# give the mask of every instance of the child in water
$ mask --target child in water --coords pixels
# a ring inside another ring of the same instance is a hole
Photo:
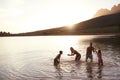
[[[98,50],[97,54],[98,58],[98,64],[99,66],[103,66],[103,63],[101,50]]]
[[[54,59],[54,65],[56,66],[60,63],[60,59],[63,52],[64,51],[59,51],[59,53]]]

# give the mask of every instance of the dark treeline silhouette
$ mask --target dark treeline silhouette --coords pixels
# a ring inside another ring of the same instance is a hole
[[[0,36],[11,36],[13,35],[9,32],[5,32],[1,31],[0,34]]]
[[[106,9],[101,9],[97,11],[93,17],[97,17],[110,14],[119,13],[120,11],[120,4],[116,5],[115,5],[110,9],[112,10]]]

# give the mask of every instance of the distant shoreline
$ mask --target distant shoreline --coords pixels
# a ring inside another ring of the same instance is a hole
[[[56,34],[58,35],[22,35],[16,34],[18,35],[14,34],[9,36],[0,36],[1,37],[20,37],[24,36],[22,37],[29,36],[80,36],[84,35],[82,36],[87,35],[96,35],[105,36],[103,35],[108,36],[120,36],[120,33],[111,33],[99,34],[95,34],[89,33],[91,34],[80,34],[76,35],[78,34],[74,35],[75,34],[69,35],[70,34],[64,35],[63,34],[61,35]]]

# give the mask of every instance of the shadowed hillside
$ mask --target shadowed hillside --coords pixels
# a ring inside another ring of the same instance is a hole
[[[120,31],[120,13],[115,13],[117,14],[114,14],[103,16],[96,18],[86,21],[80,23],[76,25],[75,30],[75,31],[79,30],[85,32],[83,33],[88,33],[86,32],[91,33],[98,33],[96,34],[103,33],[119,33]]]

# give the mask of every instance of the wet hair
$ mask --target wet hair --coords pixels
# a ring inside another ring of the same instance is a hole
[[[73,47],[70,47],[70,50],[74,50]]]
[[[62,54],[64,52],[60,50],[59,53]]]
[[[98,53],[101,53],[101,50],[98,50]]]
[[[90,42],[90,45],[92,45],[92,42]]]
[[[74,48],[72,47],[70,47],[71,52],[73,53],[74,52]]]

